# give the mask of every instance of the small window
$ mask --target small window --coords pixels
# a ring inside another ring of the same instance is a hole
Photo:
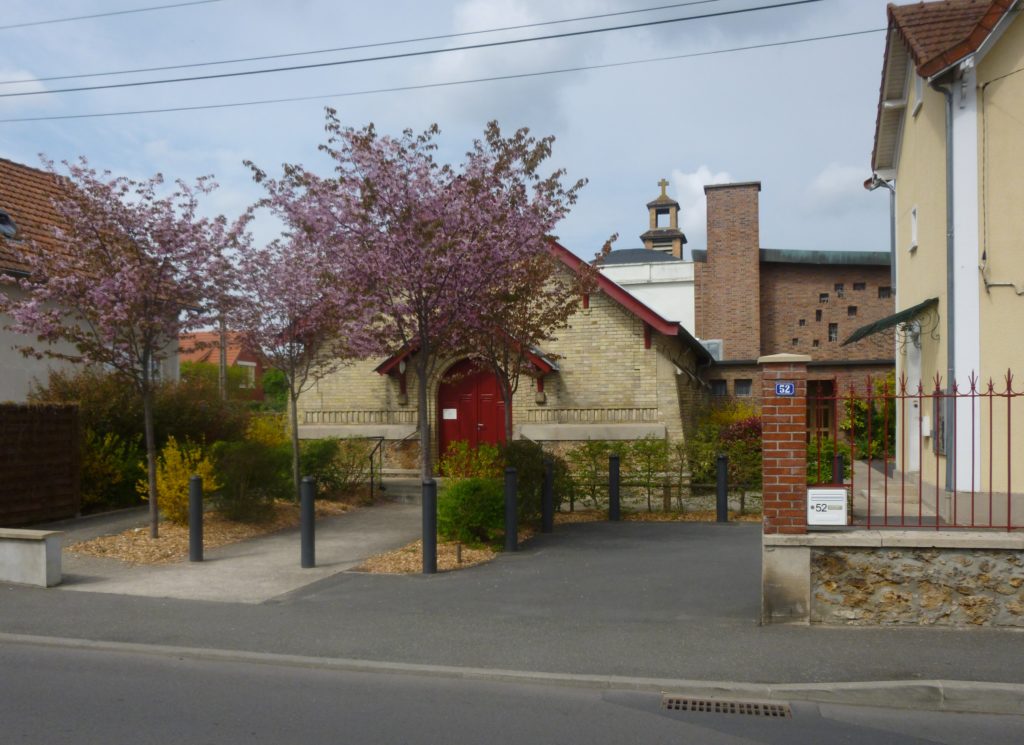
[[[816,339],[812,341],[812,346],[813,348],[817,348],[821,345],[820,344],[819,340]]]
[[[853,305],[847,307],[847,311],[848,317],[856,317],[858,313],[858,307]]]
[[[838,323],[830,323],[828,326],[828,341],[833,342],[838,340]]]
[[[795,337],[791,339],[791,341],[792,346],[797,346],[799,343],[799,339]]]
[[[853,291],[864,291],[866,288],[866,282],[855,282],[853,285]]]
[[[734,395],[747,397],[751,396],[752,388],[752,379],[738,379],[734,381]]]
[[[716,379],[710,381],[712,395],[717,396],[727,396],[727,381],[722,379]]]
[[[826,304],[829,302],[829,293],[820,293],[819,296],[819,303]]]
[[[885,286],[878,288],[878,299],[887,299],[891,298],[892,294],[891,287]]]
[[[843,283],[836,283],[834,286],[834,290],[838,298],[843,298],[845,289]]]
[[[803,327],[806,325],[806,319],[799,319],[798,324],[798,326]]]
[[[818,322],[822,321],[822,311],[820,310],[816,310],[815,313],[815,320]]]

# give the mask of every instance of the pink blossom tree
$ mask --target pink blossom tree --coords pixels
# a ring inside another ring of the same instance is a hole
[[[435,160],[437,125],[416,136],[408,129],[400,137],[380,136],[372,125],[359,130],[342,126],[332,109],[327,112],[328,143],[321,148],[335,160],[335,178],[322,183],[313,200],[315,214],[305,223],[323,231],[332,245],[347,246],[338,263],[340,273],[361,290],[377,314],[371,328],[382,346],[395,352],[411,354],[416,373],[421,476],[425,479],[432,477],[431,420],[428,410],[428,385],[438,365],[455,354],[472,354],[481,327],[494,317],[494,304],[511,302],[505,288],[521,280],[523,271],[548,255],[547,235],[573,202],[582,182],[567,188],[562,185],[562,170],[542,179],[540,169],[550,155],[553,138],[535,139],[523,128],[510,137],[503,136],[497,122],[488,124],[483,139],[476,141],[458,168]]]
[[[67,173],[59,176],[52,163],[47,163],[60,190],[55,205],[61,224],[55,226],[56,247],[49,251],[30,244],[23,253],[30,270],[29,276],[16,281],[25,294],[21,298],[0,294],[0,310],[12,317],[8,329],[37,339],[21,348],[22,353],[39,358],[48,357],[105,367],[135,387],[143,401],[149,489],[150,535],[158,538],[159,510],[155,483],[156,449],[153,418],[153,397],[161,362],[176,354],[179,335],[208,322],[221,249],[231,240],[225,218],[208,219],[198,215],[199,197],[217,186],[207,177],[189,185],[179,180],[168,195],[161,174],[140,181],[94,170],[84,158],[75,163],[64,162]]]
[[[233,324],[252,348],[260,354],[267,366],[278,370],[285,376],[288,392],[294,486],[297,498],[301,478],[297,407],[299,396],[324,377],[357,358],[367,356],[376,348],[367,332],[366,307],[349,285],[333,272],[332,252],[297,228],[284,237],[259,248],[248,248],[239,253],[237,294],[231,312]],[[279,182],[268,182],[268,188],[273,195],[278,195]],[[277,209],[286,219],[295,202],[289,201],[287,210]],[[289,193],[290,200],[298,195]],[[275,205],[273,196],[268,204]]]

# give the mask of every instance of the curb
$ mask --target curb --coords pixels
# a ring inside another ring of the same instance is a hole
[[[651,692],[715,699],[754,699],[762,701],[802,701],[830,704],[969,713],[1024,715],[1024,684],[947,680],[910,680],[771,684],[555,673],[387,662],[342,658],[329,658],[231,650],[212,649],[0,633],[0,643],[144,655],[208,661],[231,662],[350,672],[411,675],[485,681],[548,685],[578,688]]]

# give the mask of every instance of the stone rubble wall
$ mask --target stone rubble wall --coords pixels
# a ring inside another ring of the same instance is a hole
[[[811,588],[810,619],[812,623],[854,625],[918,625],[1024,627],[1024,552],[1018,550],[927,548],[816,547],[811,550]]]

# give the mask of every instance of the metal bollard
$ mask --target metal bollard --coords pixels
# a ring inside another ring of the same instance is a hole
[[[620,458],[618,454],[611,454],[609,457],[609,521],[619,521],[621,516],[620,505]]]
[[[517,551],[518,546],[517,483],[517,473],[515,467],[506,467],[505,472],[504,486],[505,508],[505,537],[504,550],[510,552]]]
[[[553,514],[554,510],[553,489],[553,460],[549,457],[544,458],[544,476],[542,496],[542,533],[553,533]]]
[[[301,568],[315,568],[315,482],[313,478],[307,476],[302,479],[300,487],[300,516]]]
[[[845,470],[844,457],[842,453],[836,453],[833,458],[832,469],[832,484],[843,484],[845,480]]]
[[[716,461],[716,521],[721,523],[728,522],[728,457],[725,455],[718,455]]]
[[[203,504],[202,479],[197,475],[192,475],[189,480],[189,562],[203,562]]]
[[[427,479],[422,482],[421,494],[422,508],[422,574],[433,574],[437,572],[437,485],[435,479]]]

